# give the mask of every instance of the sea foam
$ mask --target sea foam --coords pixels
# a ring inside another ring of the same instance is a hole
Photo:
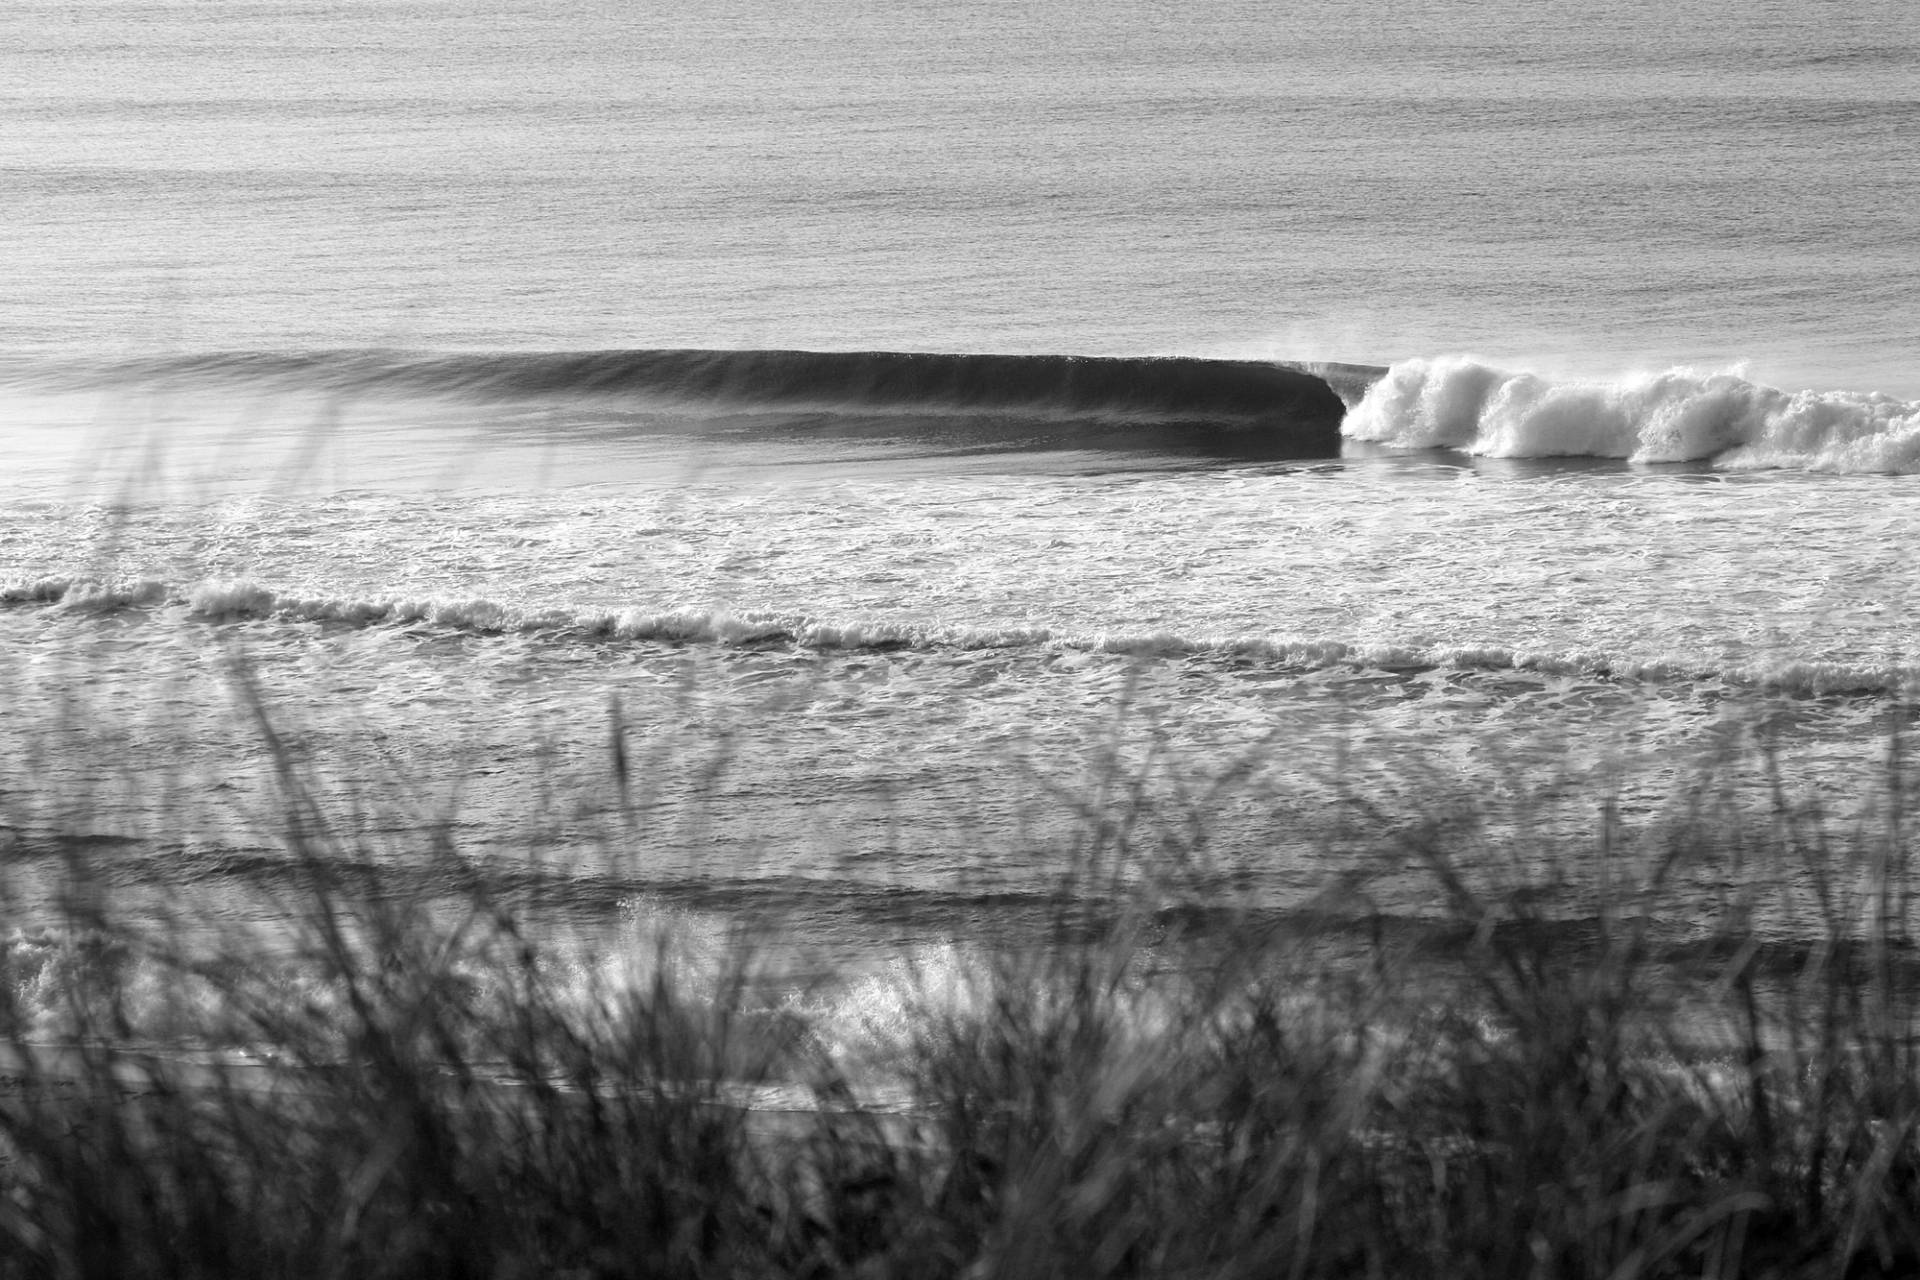
[[[1773,468],[1866,473],[1920,472],[1920,405],[1879,394],[1848,391],[1784,391],[1731,373],[1679,369],[1606,381],[1563,379],[1502,369],[1465,355],[1403,360],[1369,390],[1343,423],[1347,438],[1407,448],[1448,448],[1493,457],[1593,456],[1653,464],[1707,461],[1727,469]]]
[[[0,605],[89,613],[140,609],[204,625],[256,620],[356,628],[429,626],[474,636],[537,635],[561,641],[791,647],[818,651],[929,652],[1036,649],[1164,660],[1202,658],[1303,672],[1340,670],[1411,674],[1429,671],[1520,672],[1656,684],[1710,681],[1800,695],[1904,693],[1920,687],[1920,668],[1906,661],[1719,660],[1585,650],[1543,650],[1497,645],[1359,643],[1336,638],[1189,633],[1158,628],[1081,631],[1028,626],[992,627],[915,624],[751,610],[634,607],[619,611],[558,608],[527,610],[483,598],[299,596],[244,579],[171,584],[151,580],[41,579],[0,584]]]

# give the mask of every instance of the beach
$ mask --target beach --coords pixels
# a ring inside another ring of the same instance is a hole
[[[931,1257],[952,1274],[1012,1273],[1022,1239],[1059,1272],[1798,1275],[1825,1253],[1899,1273],[1909,1146],[1907,931],[1920,457],[1913,18],[1891,0],[1821,10],[1431,4],[1394,10],[1025,6],[956,14],[828,0],[787,10],[338,0],[299,7],[22,0],[0,23],[0,843],[6,892],[4,1038],[25,1082],[4,1110],[22,1274],[81,1274],[144,1248],[166,1269],[406,1268],[835,1274]],[[38,1076],[120,1091],[126,1069],[155,1102],[80,1149],[30,1099]],[[723,1099],[759,1088],[793,1108],[806,1170],[766,1175]],[[201,1179],[252,1205],[252,1252],[220,1253]],[[581,1200],[599,1168],[652,1214],[636,1236]],[[1181,1185],[1203,1199],[1226,1252],[1166,1228]],[[174,1133],[194,1155],[112,1188]],[[1365,1214],[1322,1219],[1319,1176]]]

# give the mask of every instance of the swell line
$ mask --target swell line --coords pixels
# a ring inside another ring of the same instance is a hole
[[[1337,458],[1343,416],[1384,369],[1340,364],[1311,365],[1177,356],[1134,357],[866,351],[641,349],[569,352],[419,353],[370,351],[218,352],[104,363],[0,365],[0,386],[61,392],[107,391],[127,396],[319,397],[328,411],[363,402],[383,406],[435,403],[562,412],[596,432],[699,433],[712,427],[782,438],[815,434],[937,439],[959,447],[1163,452],[1257,461]]]
[[[1301,446],[1337,452],[1339,421],[1365,384],[1385,370],[1345,365],[1308,366],[1230,359],[866,351],[639,349],[574,352],[408,353],[361,351],[294,353],[210,353],[39,370],[42,381],[136,387],[207,384],[370,397],[395,394],[489,400],[619,399],[633,403],[733,412],[784,411],[895,413],[962,418],[1008,414],[1069,419],[1095,416],[1139,422],[1184,423],[1281,433]],[[33,380],[34,370],[14,368],[13,378]]]

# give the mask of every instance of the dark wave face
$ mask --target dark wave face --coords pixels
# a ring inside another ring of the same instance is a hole
[[[788,436],[932,435],[952,445],[1023,449],[1067,448],[1145,450],[1252,460],[1338,457],[1345,409],[1384,371],[1361,366],[1295,367],[1266,362],[1175,357],[1113,357],[766,350],[636,350],[595,352],[414,355],[363,352],[207,355],[95,367],[75,376],[128,388],[212,384],[271,391],[316,391],[347,398],[430,397],[505,403],[590,404],[598,411],[652,413],[651,429],[698,429],[700,422],[724,418],[729,430],[762,430]]]

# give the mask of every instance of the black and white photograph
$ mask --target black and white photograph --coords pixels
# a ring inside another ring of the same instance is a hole
[[[1913,0],[977,0],[0,0],[0,1280],[1288,1277],[1292,1280],[1857,1280],[1920,1275],[1920,17]]]

